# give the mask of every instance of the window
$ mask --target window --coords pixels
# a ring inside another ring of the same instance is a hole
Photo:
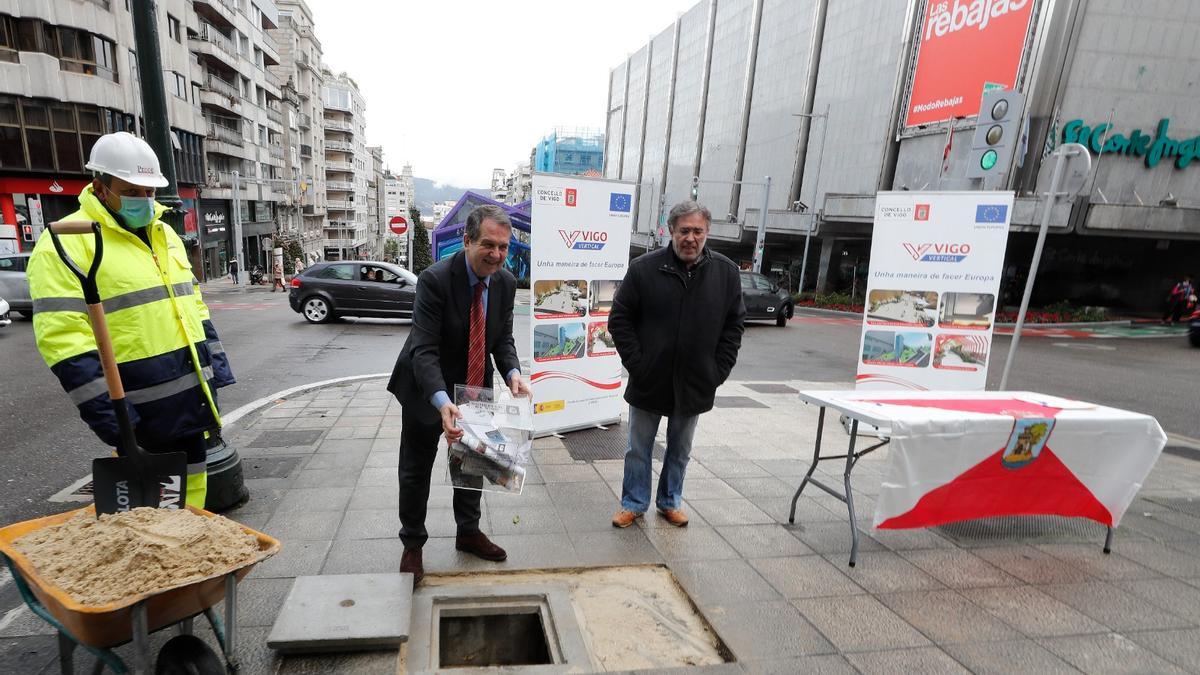
[[[136,81],[140,81],[140,75],[138,71],[138,64],[137,55],[134,50],[129,50],[129,69],[131,77]]]
[[[80,150],[79,139],[74,107],[67,105],[57,105],[52,108],[52,117],[54,133],[54,148],[57,159],[59,171],[83,172],[82,156]]]
[[[0,61],[18,62],[18,58],[16,37],[16,21],[11,17],[0,15]]]
[[[194,82],[191,84],[192,96],[192,102],[196,105],[200,105],[200,87],[199,83]]]
[[[186,101],[188,98],[188,81],[184,76],[176,72],[172,72],[171,90],[174,95]]]
[[[349,281],[355,279],[355,270],[353,265],[344,264],[330,266],[321,271],[318,277],[323,279],[344,280]]]
[[[29,168],[33,170],[54,170],[53,154],[49,128],[49,115],[44,104],[33,101],[23,101],[21,105],[25,129],[25,134],[29,155]]]
[[[772,284],[765,276],[754,274],[752,276],[755,289],[762,291],[772,291]]]
[[[167,19],[169,37],[178,43],[182,43],[181,30],[181,25],[178,19],[168,14]]]

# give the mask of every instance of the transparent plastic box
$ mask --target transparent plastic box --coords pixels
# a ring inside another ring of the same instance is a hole
[[[526,472],[525,467],[531,460],[533,432],[532,400],[528,396],[514,397],[506,390],[455,385],[454,401],[462,416],[457,425],[463,432],[462,438],[449,446],[449,478],[454,488],[520,494],[523,489]]]

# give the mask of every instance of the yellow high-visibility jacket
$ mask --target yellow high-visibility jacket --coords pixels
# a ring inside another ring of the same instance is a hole
[[[103,241],[103,256],[96,280],[138,441],[150,447],[170,447],[172,440],[200,435],[221,427],[214,389],[234,383],[229,363],[203,301],[180,237],[159,219],[166,208],[156,203],[156,219],[148,228],[152,248],[116,222],[87,185],[78,199],[82,208],[63,220],[100,222]],[[40,353],[78,409],[83,419],[105,444],[119,446],[119,431],[107,390],[79,279],[62,263],[47,231],[38,240],[27,268],[34,313],[34,331]],[[64,249],[82,270],[88,271],[95,251],[94,235],[59,235]],[[206,490],[205,461],[189,452],[187,504],[202,507]]]

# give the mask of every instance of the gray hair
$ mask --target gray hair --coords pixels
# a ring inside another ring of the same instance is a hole
[[[495,205],[486,204],[475,207],[468,215],[464,235],[464,239],[476,242],[480,239],[482,222],[486,220],[491,220],[510,229],[512,228],[512,223],[506,211],[502,208]]]
[[[706,207],[693,200],[685,200],[672,207],[668,216],[668,223],[669,229],[673,231],[678,220],[696,213],[702,214],[706,221],[706,225],[711,225],[711,213]]]

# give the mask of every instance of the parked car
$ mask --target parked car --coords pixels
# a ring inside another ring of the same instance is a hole
[[[315,263],[293,278],[289,292],[289,303],[292,309],[301,314],[311,323],[322,323],[345,316],[384,318],[412,318],[417,277],[408,270],[386,262],[370,261],[333,261]]]
[[[743,298],[747,313],[746,320],[774,320],[777,326],[783,327],[793,315],[794,307],[790,295],[777,284],[761,274],[744,271],[740,273]]]
[[[33,309],[26,270],[31,253],[0,254],[0,296],[7,300],[11,310],[18,312],[25,318],[31,318]]]
[[[0,298],[0,328],[5,327],[11,324],[10,311],[10,305],[2,298]]]

